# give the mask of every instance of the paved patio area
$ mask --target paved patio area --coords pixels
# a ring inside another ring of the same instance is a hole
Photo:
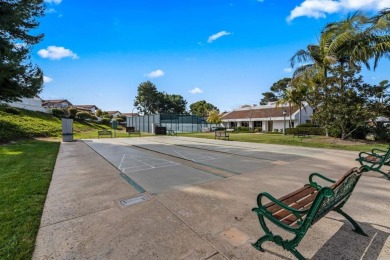
[[[291,254],[270,242],[264,244],[265,253],[255,250],[250,244],[263,235],[256,216],[250,211],[255,206],[258,193],[265,191],[278,198],[307,184],[309,173],[317,172],[336,179],[349,169],[358,165],[354,160],[358,153],[354,152],[262,144],[178,137],[144,137],[140,138],[115,138],[87,140],[61,144],[38,235],[33,259],[255,259],[295,259]],[[312,227],[297,248],[308,259],[390,259],[390,181],[379,174],[371,172],[362,177],[344,210],[355,219],[370,237],[365,237],[352,232],[350,223],[337,213],[331,212]]]

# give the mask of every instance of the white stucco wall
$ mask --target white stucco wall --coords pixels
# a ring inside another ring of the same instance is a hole
[[[32,111],[37,111],[46,113],[50,113],[50,109],[48,109],[42,106],[42,101],[40,98],[36,97],[34,98],[23,98],[21,102],[17,102],[5,103],[6,104],[13,107],[20,108]]]

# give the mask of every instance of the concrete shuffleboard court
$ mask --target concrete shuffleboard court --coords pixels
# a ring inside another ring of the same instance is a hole
[[[122,172],[129,177],[149,193],[154,194],[182,188],[193,185],[207,182],[222,178],[222,177],[196,169],[188,167],[179,163],[139,151],[125,145],[116,143],[108,143],[105,141],[90,140],[85,142],[89,146]]]
[[[228,143],[224,145],[220,143],[216,144],[211,140],[203,140],[199,142],[192,140],[169,138],[125,138],[90,140],[83,141],[108,161],[129,178],[133,184],[137,185],[151,194],[157,194],[169,191],[212,181],[229,176],[252,172],[279,164],[284,164],[304,158],[304,156],[291,153],[276,152],[263,150],[257,148],[231,145]],[[225,173],[224,175],[215,174],[215,170]],[[190,161],[192,164],[185,163]]]
[[[292,254],[271,242],[264,243],[265,252],[259,252],[250,245],[265,234],[259,224],[258,218],[251,210],[256,204],[257,195],[261,192],[266,192],[278,198],[300,188],[307,183],[310,174],[316,172],[336,180],[352,167],[358,166],[356,160],[357,152],[216,140],[180,137],[156,136],[157,137],[113,138],[97,139],[62,143],[60,148],[47,197],[36,242],[33,259],[252,259],[294,259]],[[344,209],[363,229],[367,237],[352,232],[350,223],[341,215],[331,212],[311,227],[297,249],[308,259],[390,259],[390,228],[389,215],[390,186],[387,179],[375,172],[366,172],[362,177]],[[144,189],[137,189],[135,183]]]

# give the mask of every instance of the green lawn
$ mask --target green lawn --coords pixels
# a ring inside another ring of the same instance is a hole
[[[345,150],[358,151],[366,151],[370,150],[374,148],[387,148],[388,144],[379,143],[371,141],[364,142],[360,141],[343,141],[337,138],[329,138],[322,136],[313,136],[301,138],[291,136],[293,135],[271,134],[240,133],[230,133],[230,140],[233,141],[260,143],[275,144],[286,145],[299,146],[319,148],[325,148]],[[199,138],[214,139],[214,133],[187,133],[178,135],[182,136],[195,137]]]
[[[0,146],[0,221],[0,259],[31,259],[33,253],[36,236],[39,226],[45,200],[51,179],[53,170],[59,147],[59,142],[49,142],[30,140]]]

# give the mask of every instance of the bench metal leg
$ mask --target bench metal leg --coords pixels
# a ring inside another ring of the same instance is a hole
[[[378,172],[382,174],[390,180],[390,174],[384,172],[380,170],[375,170]]]
[[[365,236],[369,237],[368,236],[359,225],[357,222],[340,208],[337,208],[333,210],[335,211],[343,216],[354,226],[354,230],[353,231],[361,235]]]
[[[258,239],[255,243],[252,243],[252,246],[258,250],[262,252],[264,252],[264,248],[263,250],[262,245],[264,242],[270,241],[280,246],[284,249],[291,252],[296,258],[300,260],[304,260],[305,258],[300,254],[296,248],[295,248],[302,239],[304,235],[305,234],[300,234],[300,232],[296,233],[296,235],[293,239],[289,240],[283,240],[282,236],[276,235],[275,235],[270,231],[265,222],[264,217],[263,215],[258,215],[259,221],[262,228],[266,234]]]

